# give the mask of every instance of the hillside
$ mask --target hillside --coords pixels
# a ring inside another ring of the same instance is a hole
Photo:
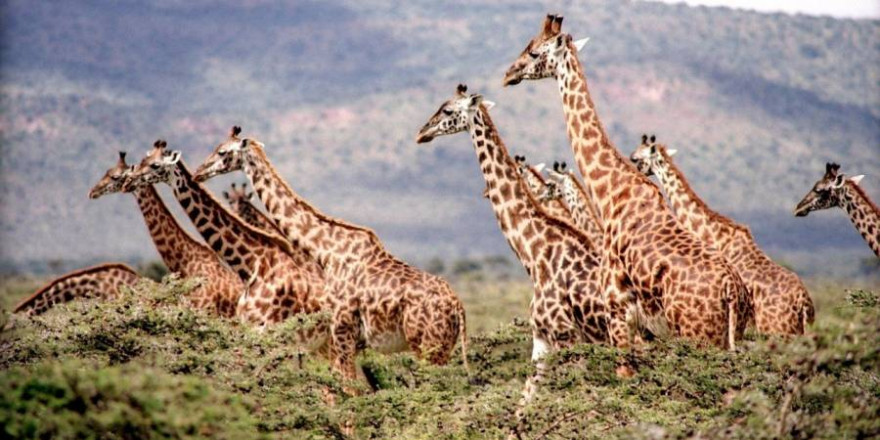
[[[190,166],[199,163],[234,123],[266,143],[270,156],[294,188],[329,213],[375,228],[394,252],[413,260],[509,253],[487,203],[479,196],[484,185],[466,137],[441,138],[427,147],[414,145],[413,134],[462,81],[496,102],[495,120],[510,148],[535,162],[572,161],[555,85],[549,81],[501,89],[501,76],[549,10],[564,14],[567,32],[592,38],[582,56],[599,112],[617,147],[628,155],[642,132],[651,132],[679,151],[679,162],[698,192],[715,208],[751,226],[760,244],[802,273],[851,275],[871,253],[841,212],[824,212],[799,220],[790,213],[830,160],[841,162],[846,173],[868,175],[861,185],[878,201],[880,194],[880,22],[751,13],[722,9],[606,0],[573,2],[563,10],[533,2],[298,2],[293,6],[277,1],[227,2],[188,1],[47,3],[4,1],[0,49],[0,263],[5,270],[40,267],[32,263],[63,259],[73,266],[91,260],[157,258],[133,200],[121,195],[90,202],[85,194],[122,148],[138,158],[159,136],[181,150]],[[211,182],[218,191],[241,175]]]

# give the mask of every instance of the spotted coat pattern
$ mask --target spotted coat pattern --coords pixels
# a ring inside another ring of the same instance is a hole
[[[12,313],[19,313],[29,316],[42,314],[55,305],[68,302],[76,299],[93,298],[111,298],[119,295],[121,286],[133,286],[141,277],[129,266],[119,263],[107,263],[72,272],[55,279],[15,306]]]
[[[135,169],[124,185],[125,191],[162,181],[169,184],[180,204],[206,242],[245,283],[247,292],[239,301],[235,315],[245,321],[262,327],[283,321],[295,315],[315,313],[321,311],[326,299],[323,274],[319,265],[308,253],[294,247],[277,235],[255,229],[230,212],[199,183],[195,181],[180,157],[180,152],[166,152],[164,141],[158,141],[153,149]],[[327,323],[318,323],[291,336],[293,343],[315,350],[321,349],[327,342]]]
[[[211,176],[241,169],[248,177],[254,189],[271,217],[289,242],[307,249],[323,267],[326,275],[328,296],[328,309],[331,314],[331,335],[335,368],[351,379],[355,374],[354,359],[363,344],[385,353],[409,350],[435,364],[447,364],[458,338],[462,343],[462,357],[466,364],[466,325],[463,305],[445,280],[411,266],[390,254],[373,231],[325,215],[293,191],[277,172],[268,159],[263,144],[253,139],[239,139],[234,129],[227,142],[222,143],[199,169]]]
[[[798,205],[795,211],[796,216],[807,216],[811,211],[840,207],[847,213],[852,223],[868,244],[876,256],[880,257],[880,210],[858,184],[863,176],[848,178],[840,171],[840,165],[829,162],[826,166],[826,173],[813,187]]]
[[[598,117],[571,37],[561,32],[562,17],[548,16],[538,36],[533,39],[505,75],[504,85],[514,85],[526,79],[556,78],[562,99],[568,133],[576,161],[592,200],[596,203],[603,226],[602,286],[609,315],[609,329],[611,342],[618,347],[630,346],[639,328],[646,328],[655,334],[665,332],[733,349],[737,338],[741,337],[748,312],[747,293],[741,279],[717,251],[710,249],[681,227],[667,207],[659,189],[633,167],[611,144]]]
[[[194,307],[213,311],[222,316],[231,317],[235,315],[239,299],[244,292],[244,284],[209,247],[195,239],[182,229],[151,184],[138,188],[133,192],[157,251],[170,272],[176,273],[185,278],[196,278],[200,282],[187,296]],[[96,199],[104,195],[121,191],[122,186],[132,170],[125,162],[125,153],[120,153],[119,160],[115,166],[110,168],[90,192],[90,198]]]
[[[691,187],[681,170],[674,164],[665,146],[644,142],[631,156],[641,172],[656,175],[669,200],[669,204],[680,225],[704,242],[716,247],[744,281],[749,293],[749,301],[752,308],[755,327],[760,333],[792,335],[803,334],[808,324],[814,322],[814,307],[808,291],[798,276],[793,272],[773,262],[758,246],[747,227],[740,225],[710,209]]]

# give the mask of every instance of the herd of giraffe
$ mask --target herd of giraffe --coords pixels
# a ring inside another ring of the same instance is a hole
[[[486,183],[484,195],[491,204],[502,233],[535,287],[529,310],[536,374],[527,380],[523,401],[531,400],[545,368],[542,361],[548,352],[581,343],[605,343],[621,348],[637,346],[659,337],[682,337],[733,350],[748,325],[761,334],[802,335],[815,316],[810,295],[796,274],[771,260],[757,245],[748,229],[711,209],[694,191],[672,159],[675,153],[646,135],[629,158],[619,152],[608,137],[595,108],[578,54],[586,40],[575,41],[561,30],[562,16],[550,15],[503,77],[503,86],[513,86],[525,80],[557,79],[569,138],[580,177],[557,161],[544,177],[544,165],[530,166],[522,156],[511,157],[490,115],[493,103],[459,85],[453,97],[444,102],[418,133],[416,143],[427,143],[439,136],[468,132]],[[456,344],[460,341],[463,364],[468,364],[465,307],[445,280],[415,268],[390,254],[372,230],[326,215],[295,192],[270,163],[264,144],[234,128],[194,173],[184,164],[180,153],[159,139],[138,165],[127,165],[124,152],[90,192],[90,199],[117,192],[133,193],[159,254],[170,271],[201,281],[188,297],[196,307],[263,328],[295,315],[326,312],[327,319],[292,336],[290,342],[327,358],[333,369],[347,379],[355,378],[355,357],[365,346],[387,353],[407,350],[439,366],[448,362]],[[824,176],[796,207],[796,216],[836,206],[845,210],[876,255],[880,256],[880,212],[858,185],[861,176],[847,178],[836,164],[828,164]],[[39,314],[55,304],[81,297],[111,296],[140,279],[133,269],[114,262],[63,275],[18,305],[16,312]],[[254,192],[243,185],[223,194],[231,207],[224,206],[202,183],[212,177],[237,171],[245,173]],[[190,236],[172,216],[153,185],[166,183],[205,243]],[[255,192],[268,214],[251,203]]]

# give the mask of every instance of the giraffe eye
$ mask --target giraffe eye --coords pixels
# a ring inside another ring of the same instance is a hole
[[[453,111],[450,109],[444,109],[443,112],[445,115],[449,116],[453,114]]]
[[[153,163],[149,166],[153,169],[158,169],[160,168],[160,164],[156,163]]]
[[[528,54],[532,59],[538,58],[539,54],[538,53],[533,51],[529,51]]]

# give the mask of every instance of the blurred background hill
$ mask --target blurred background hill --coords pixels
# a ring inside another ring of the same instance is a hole
[[[818,212],[805,219],[794,218],[791,209],[821,175],[826,161],[839,161],[848,174],[867,174],[861,185],[880,202],[880,21],[747,12],[728,9],[612,0],[578,1],[559,6],[530,1],[384,2],[296,1],[118,1],[41,2],[10,0],[2,3],[0,50],[0,267],[5,273],[76,267],[95,260],[147,261],[158,258],[133,199],[119,194],[90,202],[86,192],[115,160],[116,150],[128,150],[136,161],[157,137],[182,150],[189,165],[196,166],[235,124],[266,144],[271,159],[294,188],[326,212],[374,228],[396,254],[421,264],[510,254],[488,204],[480,195],[484,186],[469,140],[463,135],[438,139],[424,147],[413,143],[415,132],[462,81],[498,104],[492,113],[509,148],[533,162],[572,161],[555,83],[548,80],[501,89],[501,77],[548,11],[565,14],[564,31],[592,39],[581,55],[599,113],[618,149],[629,155],[643,132],[656,133],[660,140],[679,150],[678,161],[697,191],[715,209],[749,225],[764,249],[802,274],[852,276],[880,271],[873,255],[841,211]],[[245,178],[239,174],[209,183],[217,191]],[[161,189],[169,205],[180,213],[166,188]]]

